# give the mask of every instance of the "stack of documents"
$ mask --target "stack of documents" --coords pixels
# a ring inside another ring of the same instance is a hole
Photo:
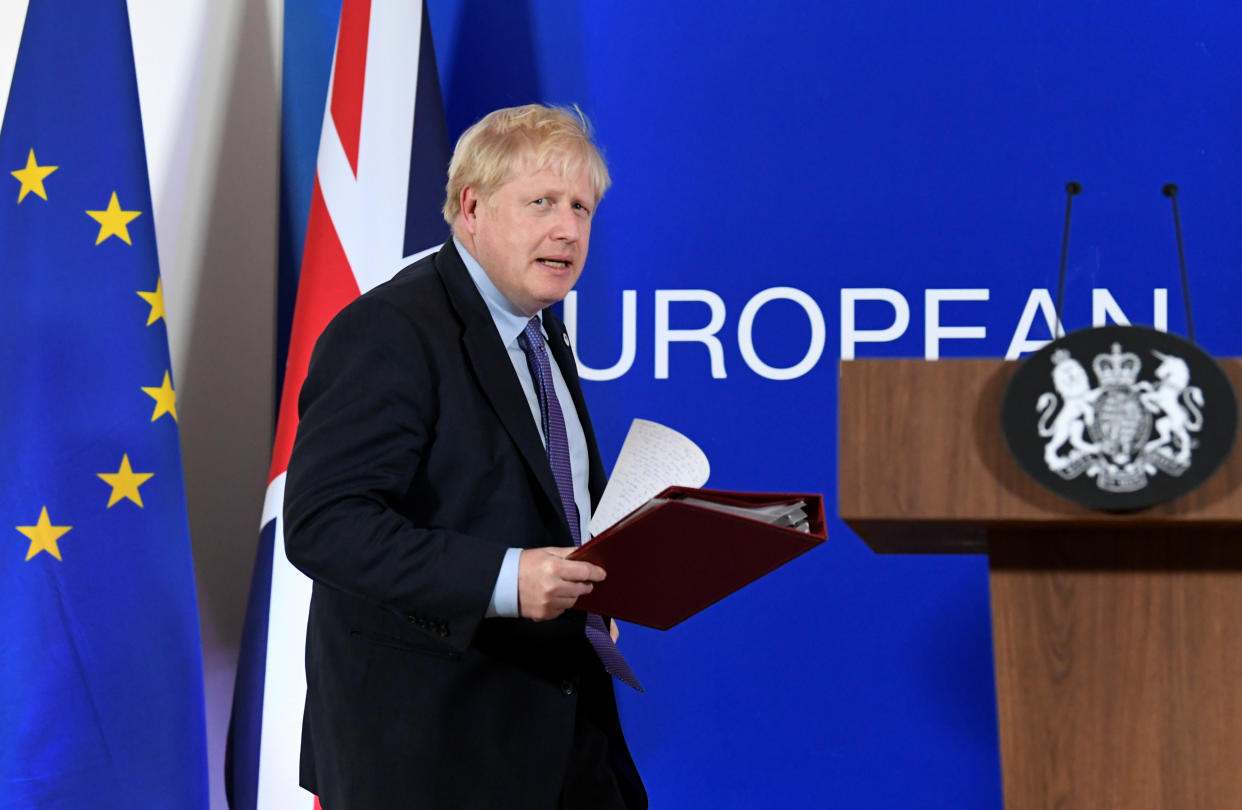
[[[802,500],[758,506],[745,506],[714,502],[689,495],[675,494],[671,498],[661,497],[654,497],[642,504],[623,518],[610,526],[608,530],[615,530],[630,523],[670,500],[676,500],[682,503],[735,516],[763,522],[774,526],[791,528],[804,532],[810,532],[810,524],[806,509],[806,501]]]
[[[767,523],[774,526],[789,527],[802,532],[810,532],[810,524],[807,513],[805,500],[799,500],[787,503],[778,503],[769,505],[744,507],[714,502],[687,496],[680,498],[682,502],[700,507]]]

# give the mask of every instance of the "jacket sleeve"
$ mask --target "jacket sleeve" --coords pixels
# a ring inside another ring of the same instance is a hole
[[[435,355],[428,335],[402,311],[382,300],[364,296],[346,308],[329,325],[317,342],[299,399],[300,420],[288,469],[283,510],[287,558],[311,579],[393,611],[460,652],[468,645],[486,611],[506,549],[505,545],[441,527],[413,525],[399,505],[425,495],[409,490],[434,436],[440,407],[436,390]]]

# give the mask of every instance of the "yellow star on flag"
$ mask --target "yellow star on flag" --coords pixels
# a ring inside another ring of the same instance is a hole
[[[47,552],[58,560],[62,559],[56,540],[71,530],[72,526],[53,526],[50,521],[46,506],[44,506],[36,524],[32,526],[15,526],[16,530],[20,532],[31,540],[25,559],[28,561],[41,552]]]
[[[19,205],[31,191],[46,201],[48,198],[42,181],[60,167],[48,165],[42,166],[37,164],[34,150],[30,149],[26,165],[23,169],[15,170],[10,173],[21,183],[18,199]]]
[[[143,506],[138,488],[155,474],[151,473],[137,473],[132,470],[127,454],[123,454],[123,458],[120,467],[116,473],[101,473],[97,475],[113,488],[107,505],[108,509],[123,499],[129,499],[139,507]]]
[[[121,209],[115,190],[111,196],[108,206],[105,210],[86,210],[88,215],[100,223],[100,231],[94,244],[98,245],[111,236],[116,236],[126,243],[132,245],[128,232],[127,225],[143,212],[137,211],[128,211]]]
[[[155,291],[137,291],[137,295],[147,302],[151,307],[146,326],[150,326],[158,320],[164,317],[164,301],[162,291],[162,280],[157,280],[157,286]]]
[[[177,421],[175,406],[175,394],[170,381],[170,374],[166,370],[161,387],[142,387],[142,390],[154,399],[156,404],[151,421],[155,421],[165,413],[169,413]]]

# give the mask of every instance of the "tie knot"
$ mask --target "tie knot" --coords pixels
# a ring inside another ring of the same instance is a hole
[[[522,347],[527,350],[536,350],[544,346],[544,341],[541,328],[541,323],[539,317],[535,316],[530,319],[525,328],[519,337],[519,343],[526,344]]]

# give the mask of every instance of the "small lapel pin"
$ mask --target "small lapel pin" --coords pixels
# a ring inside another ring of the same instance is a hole
[[[567,332],[563,332],[562,335],[566,347],[570,347],[570,340]]]

